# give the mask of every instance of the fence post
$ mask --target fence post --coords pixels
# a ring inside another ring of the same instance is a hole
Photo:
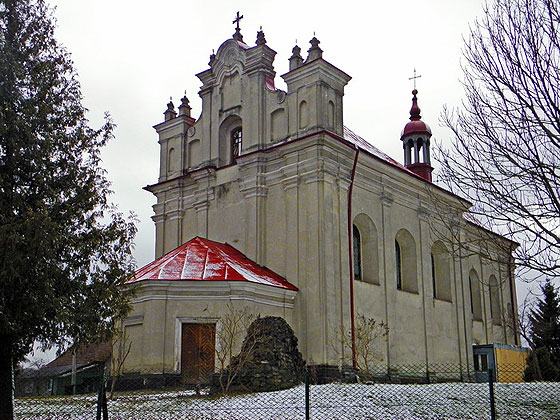
[[[490,412],[491,420],[496,420],[495,398],[494,391],[494,370],[491,368],[489,368],[488,371],[489,394],[490,402]]]
[[[100,366],[100,380],[99,384],[97,405],[96,420],[108,420],[107,399],[106,394],[106,390],[104,372],[104,366],[102,363]]]
[[[306,365],[305,372],[305,418],[306,420],[310,420],[310,378],[309,369]]]

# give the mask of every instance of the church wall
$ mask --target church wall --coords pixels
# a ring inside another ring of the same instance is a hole
[[[247,49],[234,40],[227,40],[211,59],[211,68],[197,75],[201,80],[202,115],[197,122],[176,118],[157,126],[162,150],[160,181],[169,181],[151,188],[159,202],[154,206],[156,227],[156,257],[197,235],[232,245],[250,259],[275,271],[300,289],[295,298],[293,311],[251,302],[255,310],[283,315],[295,330],[304,359],[317,364],[340,364],[341,353],[348,354],[349,349],[338,348],[336,332],[350,327],[350,268],[347,218],[350,175],[356,150],[319,130],[328,130],[343,135],[342,99],[344,86],[351,78],[322,59],[311,60],[282,76],[288,85],[287,93],[271,89],[274,52],[263,44]],[[468,271],[475,267],[483,283],[493,274],[503,281],[504,274],[481,259],[480,253],[461,260],[449,256],[447,300],[433,296],[431,249],[438,237],[431,232],[437,210],[430,194],[440,195],[446,206],[460,214],[466,204],[451,195],[430,187],[423,181],[361,151],[353,185],[352,218],[362,229],[370,222],[378,243],[367,237],[364,253],[375,247],[374,256],[366,254],[363,280],[353,280],[356,313],[386,322],[390,330],[387,341],[378,344],[384,362],[392,364],[462,362],[470,360],[472,342],[512,341],[501,326],[491,321],[488,286],[481,283],[482,321],[472,320]],[[147,316],[142,325],[174,324],[181,317],[219,317],[224,309],[220,294],[204,300],[164,299],[166,308],[155,302],[142,310],[169,314]],[[165,326],[165,340],[149,345],[145,354],[135,356],[148,366],[159,356],[166,370],[178,368],[171,349],[177,349],[173,328]],[[232,163],[230,137],[232,129],[242,127],[243,141],[240,156]],[[397,289],[395,238],[401,246],[403,291]],[[514,301],[506,284],[500,283],[499,293],[503,307]],[[182,170],[201,168],[182,175]]]
[[[249,286],[242,296],[226,287],[215,287],[209,285],[202,288],[192,284],[201,282],[162,282],[155,287],[151,286],[141,290],[134,302],[134,310],[124,322],[131,344],[131,351],[124,364],[124,372],[157,373],[170,373],[177,374],[181,372],[180,362],[181,342],[181,323],[202,323],[217,324],[218,335],[220,330],[220,319],[229,315],[229,305],[238,310],[243,310],[246,306],[254,316],[281,316],[289,323],[293,322],[293,311],[285,301],[279,288],[275,291],[276,297],[268,302],[262,301],[262,290],[256,291]],[[213,293],[213,298],[209,299],[208,293]],[[260,286],[265,289],[269,286]]]
[[[456,262],[449,256],[449,284],[451,296],[450,301],[435,298],[433,294],[430,254],[434,238],[431,225],[433,221],[428,221],[430,204],[428,199],[416,194],[412,195],[409,188],[399,190],[398,183],[391,184],[390,179],[384,182],[395,187],[390,192],[396,198],[385,206],[389,209],[385,216],[370,203],[380,202],[381,194],[373,188],[356,188],[354,194],[354,214],[364,212],[378,225],[383,226],[387,239],[392,240],[398,230],[404,228],[410,232],[416,242],[417,252],[418,293],[395,290],[394,250],[390,243],[384,249],[387,266],[383,268],[383,258],[379,261],[381,274],[384,278],[381,282],[383,292],[387,283],[388,322],[394,325],[393,334],[389,334],[389,346],[392,354],[418,362],[426,360],[430,363],[458,362],[459,353],[463,362],[469,352],[472,341],[471,336],[486,340],[486,332],[485,327],[478,328],[476,324],[482,324],[471,319],[469,302],[468,311],[464,314],[462,283],[469,277],[464,273],[457,276],[453,274]],[[366,291],[376,287],[362,282],[355,282],[357,312],[367,307]],[[503,330],[495,325],[489,325],[488,340],[504,341]],[[382,311],[369,310],[368,315],[387,321],[387,317]],[[467,332],[463,321],[463,316],[467,318]],[[394,356],[390,363],[406,363],[403,361],[397,362]],[[411,343],[415,343],[413,348],[406,348]],[[399,308],[408,308],[404,314]],[[369,173],[374,179],[376,173]],[[358,170],[357,179],[361,176]],[[465,272],[468,265],[465,261]]]
[[[291,323],[300,340],[300,349],[305,357],[312,357],[315,363],[336,363],[340,358],[330,343],[336,341],[335,332],[348,319],[349,309],[346,216],[347,185],[328,171],[323,172],[313,165],[319,149],[303,148],[298,153],[285,153],[278,164],[273,160],[265,163],[265,197],[247,196],[246,183],[254,174],[245,167],[245,179],[236,165],[218,170],[213,177],[197,181],[202,185],[210,181],[211,193],[204,209],[186,208],[181,225],[183,242],[196,235],[207,236],[200,228],[201,214],[207,213],[208,220],[201,223],[207,227],[208,237],[221,242],[228,242],[247,255],[284,276],[301,289],[296,300],[295,318]],[[353,214],[362,213],[368,216],[377,229],[378,241],[379,285],[354,283],[357,312],[388,322],[390,333],[383,354],[393,363],[455,362],[460,351],[464,361],[466,349],[472,341],[487,342],[504,336],[500,328],[473,320],[467,312],[467,335],[464,330],[460,314],[463,310],[461,290],[453,291],[452,303],[433,298],[430,257],[432,243],[428,223],[419,218],[419,197],[409,195],[410,187],[400,190],[393,188],[398,184],[385,175],[383,188],[373,185],[362,188],[363,176],[359,169],[353,196]],[[393,241],[400,229],[406,229],[414,239],[416,250],[417,293],[396,290]],[[168,250],[178,246],[173,218],[169,217],[165,220],[166,246]],[[463,265],[462,281],[468,278],[468,271],[474,264],[480,273],[480,263],[475,259]],[[166,211],[173,209],[173,198],[176,192],[166,192]],[[264,240],[263,253],[257,257],[257,244]],[[379,172],[375,171],[367,174],[375,179],[383,179]],[[325,152],[331,160],[336,161],[336,154]],[[257,204],[260,200],[261,215],[257,216]],[[192,198],[184,198],[183,203],[193,203]],[[263,228],[257,229],[259,216]],[[488,312],[489,303],[482,303]],[[244,185],[244,193],[239,190]]]

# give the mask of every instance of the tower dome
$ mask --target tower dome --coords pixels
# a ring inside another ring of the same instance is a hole
[[[405,126],[401,134],[401,141],[403,142],[404,158],[404,166],[419,176],[431,182],[432,180],[431,173],[433,169],[430,163],[430,140],[432,133],[429,125],[421,120],[420,109],[417,102],[417,96],[418,91],[415,88],[412,92],[413,96],[412,101],[412,106],[410,110],[410,120]]]

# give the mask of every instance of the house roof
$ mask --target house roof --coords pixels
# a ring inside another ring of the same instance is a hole
[[[112,353],[112,346],[110,341],[99,343],[94,343],[82,346],[79,347],[76,353],[76,362],[78,366],[84,366],[92,363],[103,362],[109,359]],[[70,348],[45,366],[46,368],[65,367],[72,365],[72,348]]]
[[[271,286],[295,291],[299,289],[290,283],[286,279],[267,268],[259,265],[227,243],[224,244],[199,237],[196,237],[187,242],[138,270],[129,283],[151,280],[178,281],[240,281]]]

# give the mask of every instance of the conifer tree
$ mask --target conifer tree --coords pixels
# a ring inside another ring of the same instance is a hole
[[[534,349],[544,348],[548,351],[552,363],[560,369],[560,298],[557,291],[550,281],[546,281],[541,287],[543,298],[539,299],[529,315],[530,328],[531,330],[530,334],[532,345]]]
[[[100,149],[112,136],[113,123],[108,117],[103,127],[97,130],[89,127],[77,77],[70,56],[55,40],[52,13],[42,0],[0,0],[0,420],[13,419],[13,383],[12,366],[25,355],[36,340],[46,344],[69,340],[76,344],[106,337],[114,327],[115,319],[124,316],[129,309],[129,295],[121,290],[121,286],[133,269],[132,242],[135,232],[133,221],[122,217],[108,200],[110,187],[100,163]]]

